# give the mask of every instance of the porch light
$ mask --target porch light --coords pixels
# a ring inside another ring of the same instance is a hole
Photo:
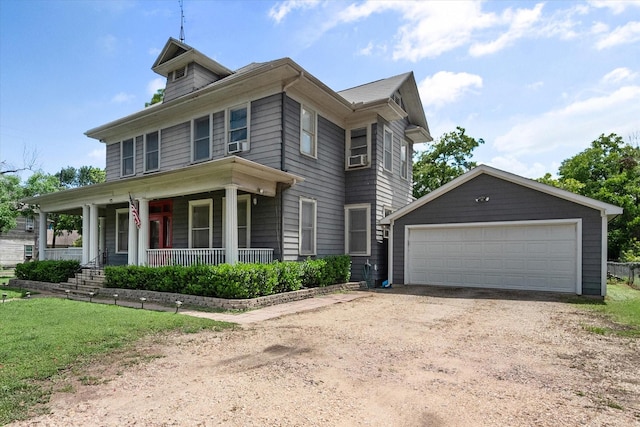
[[[485,203],[489,202],[490,199],[489,196],[479,196],[475,198],[475,202],[478,203]]]
[[[179,308],[180,308],[183,303],[180,301],[175,301],[176,306],[176,310],[175,313],[178,313]]]
[[[90,303],[91,301],[92,303],[92,299],[95,294],[95,292],[89,292]]]
[[[139,298],[139,299],[141,303],[141,309],[144,309],[144,303],[147,299],[144,297],[143,297]]]
[[[2,293],[2,302],[4,303],[8,295],[7,293]]]
[[[117,305],[118,294],[113,294],[114,301],[114,305]]]
[[[65,290],[66,298],[69,299],[70,299],[70,290],[66,289],[68,290]],[[29,297],[28,295],[27,298]]]

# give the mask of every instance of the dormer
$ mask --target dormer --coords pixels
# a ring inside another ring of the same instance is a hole
[[[232,71],[193,48],[175,39],[170,37],[151,69],[167,79],[164,96],[164,102],[172,100],[192,92],[232,74]]]

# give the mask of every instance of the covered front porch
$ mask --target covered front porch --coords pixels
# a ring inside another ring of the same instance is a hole
[[[278,226],[280,211],[278,193],[301,181],[300,177],[234,156],[192,165],[181,169],[107,182],[27,199],[27,203],[38,204],[40,209],[40,233],[46,233],[46,213],[53,212],[82,215],[82,246],[80,260],[83,265],[97,266],[119,264],[155,266],[172,265],[213,264],[244,262],[270,263],[281,252]],[[262,232],[252,242],[251,235],[251,211],[253,207],[257,231],[268,226],[272,229],[269,234]],[[60,258],[61,253],[40,247],[39,259]],[[260,221],[268,209],[271,223],[264,225]],[[47,241],[40,236],[41,244]],[[139,222],[133,212],[134,206]]]

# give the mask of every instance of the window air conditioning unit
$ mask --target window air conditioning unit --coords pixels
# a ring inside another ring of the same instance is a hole
[[[389,227],[384,227],[382,231],[383,233],[383,239],[389,239],[390,230]]]
[[[236,141],[228,143],[228,153],[231,154],[246,151],[247,147],[247,142]]]
[[[32,231],[34,230],[34,226],[32,225],[26,225],[26,231]]]
[[[367,163],[367,155],[365,154],[359,154],[361,155],[350,156],[348,161],[348,165],[351,169],[351,167],[365,166]]]

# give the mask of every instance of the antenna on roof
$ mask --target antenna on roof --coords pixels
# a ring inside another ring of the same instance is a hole
[[[179,0],[179,2],[181,13],[181,18],[180,37],[180,41],[184,43],[185,39],[184,28],[184,21],[183,4],[183,0]]]

